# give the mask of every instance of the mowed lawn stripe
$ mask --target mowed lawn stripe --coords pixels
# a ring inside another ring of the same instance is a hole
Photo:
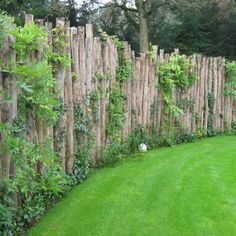
[[[178,145],[172,148],[162,148],[150,151],[142,158],[138,157],[129,159],[113,168],[109,167],[98,170],[83,183],[73,189],[71,193],[57,204],[42,218],[38,224],[29,231],[29,236],[69,236],[73,235],[84,236],[127,236],[178,235],[220,235],[236,235],[236,136],[222,136],[221,137],[207,138],[194,143]]]

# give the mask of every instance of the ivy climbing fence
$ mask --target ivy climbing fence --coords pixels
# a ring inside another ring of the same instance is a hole
[[[151,52],[141,54],[137,57],[127,42],[122,43],[122,48],[117,44],[113,37],[98,38],[93,36],[92,24],[88,24],[84,27],[73,28],[62,18],[58,18],[56,24],[57,32],[63,32],[65,36],[65,43],[53,49],[54,53],[60,52],[72,60],[68,63],[60,63],[64,58],[58,58],[58,62],[54,68],[53,73],[59,86],[56,92],[53,88],[52,93],[57,92],[61,107],[59,107],[60,115],[56,125],[43,126],[42,121],[36,117],[30,107],[25,111],[26,123],[25,135],[29,141],[37,143],[42,149],[46,139],[52,138],[51,148],[59,155],[61,166],[66,173],[72,173],[75,153],[82,145],[82,141],[92,146],[91,151],[91,160],[94,164],[99,161],[101,149],[107,145],[114,139],[122,143],[132,131],[140,125],[147,128],[148,132],[159,136],[166,128],[166,119],[168,119],[170,128],[178,126],[186,133],[195,132],[200,129],[208,130],[210,126],[214,130],[223,132],[231,128],[232,123],[236,121],[235,114],[236,109],[233,101],[225,93],[225,68],[224,59],[220,57],[207,57],[199,55],[195,55],[185,58],[193,65],[188,72],[195,74],[197,78],[189,88],[175,88],[172,92],[174,104],[183,111],[177,116],[164,112],[165,107],[164,94],[159,85],[162,79],[158,71],[163,62],[168,62],[171,56],[154,46]],[[10,102],[4,102],[1,95],[0,102],[0,122],[4,124],[12,124],[18,117],[18,98],[21,93],[21,88],[17,87],[17,75],[3,71],[0,74],[0,90],[4,91],[5,95],[10,98]],[[0,51],[0,57],[6,67],[15,63],[16,53],[12,46],[15,37],[9,36]],[[0,163],[0,178],[7,178],[14,173],[14,167],[8,154],[3,154]],[[36,19],[36,23],[47,31],[48,45],[55,45],[58,41],[58,35],[51,23]],[[29,61],[44,56],[40,46],[28,55]],[[32,24],[34,20],[32,15],[26,15],[26,24]],[[43,172],[44,166],[38,162],[37,166],[38,172]],[[119,98],[122,105],[116,104],[112,97]],[[178,55],[177,48],[172,55]],[[2,133],[1,140],[6,139]],[[118,132],[114,133],[117,128]]]

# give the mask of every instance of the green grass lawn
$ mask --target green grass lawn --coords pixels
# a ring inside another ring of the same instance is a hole
[[[153,150],[147,153],[143,159],[138,158],[130,159],[115,167],[100,169],[82,184],[74,188],[68,196],[53,207],[43,219],[28,234],[32,236],[103,236],[131,236],[182,235],[211,236],[209,235],[230,236],[236,235],[236,137],[230,136],[203,139],[195,143],[178,145],[173,148],[165,148]]]

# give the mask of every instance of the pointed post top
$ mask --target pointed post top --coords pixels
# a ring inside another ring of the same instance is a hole
[[[32,24],[34,20],[34,16],[31,14],[25,14],[25,24]]]
[[[86,24],[86,38],[93,38],[93,25],[91,24]]]

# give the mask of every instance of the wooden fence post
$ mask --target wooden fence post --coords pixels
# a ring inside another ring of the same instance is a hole
[[[66,171],[66,156],[65,158],[66,150],[66,136],[67,132],[66,125],[66,112],[64,112],[65,107],[66,103],[65,98],[65,85],[66,69],[64,65],[60,64],[59,64],[55,72],[55,76],[58,82],[59,97],[57,98],[60,100],[62,109],[60,116],[60,117],[54,130],[54,137],[57,139],[54,139],[54,146],[57,153],[59,154],[61,166],[65,173]],[[65,19],[63,18],[57,18],[56,21],[56,25],[58,30],[60,30],[64,33],[66,33],[65,28]],[[53,49],[57,52],[55,53],[59,53],[61,52],[66,55],[66,48],[64,45],[64,48],[57,49]],[[55,40],[53,37],[53,41]]]

